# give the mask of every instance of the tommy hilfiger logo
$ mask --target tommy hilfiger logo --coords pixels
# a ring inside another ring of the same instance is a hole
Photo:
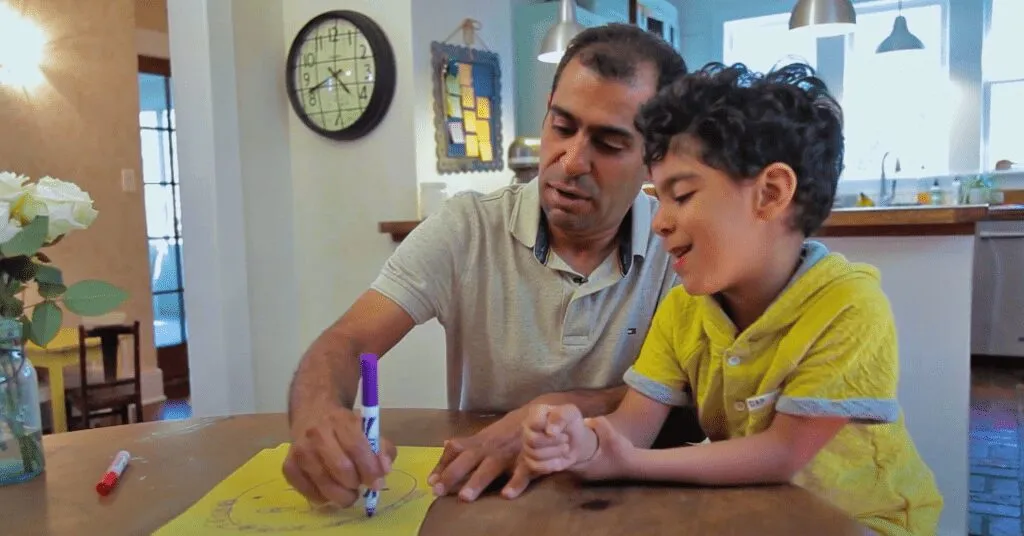
[[[627,335],[635,335],[637,332],[636,328],[627,328]]]

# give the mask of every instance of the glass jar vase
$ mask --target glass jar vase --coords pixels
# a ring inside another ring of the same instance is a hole
[[[21,322],[15,319],[0,318],[0,485],[19,483],[33,478],[44,472],[45,464],[42,442],[42,429],[38,381],[35,369],[24,354]]]

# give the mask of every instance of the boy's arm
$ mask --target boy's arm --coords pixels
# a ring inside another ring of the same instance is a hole
[[[762,433],[740,438],[688,447],[655,450],[645,449],[636,451],[627,471],[630,478],[645,480],[679,481],[705,485],[737,485],[786,483],[816,455],[818,451],[832,439],[848,421],[843,417],[801,417],[777,413],[771,426]]]
[[[862,296],[860,304],[839,312],[806,355],[795,365],[782,390],[772,423],[766,430],[755,435],[687,448],[633,453],[629,469],[637,478],[674,480],[713,485],[728,485],[787,482],[811,460],[847,423],[880,424],[895,422],[899,415],[896,393],[896,354],[895,331],[887,301],[879,294],[874,301]]]
[[[671,406],[660,402],[646,396],[633,388],[629,388],[619,407],[606,417],[618,433],[625,436],[636,448],[648,449],[657,437],[669,413]]]

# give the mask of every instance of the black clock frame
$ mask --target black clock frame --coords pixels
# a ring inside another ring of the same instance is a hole
[[[361,13],[349,10],[332,10],[318,15],[306,23],[296,35],[289,50],[286,66],[285,78],[289,101],[296,114],[308,128],[320,135],[337,141],[348,141],[358,139],[366,135],[380,124],[391,105],[396,89],[396,63],[393,49],[383,29],[371,18]],[[345,19],[362,32],[373,52],[374,68],[374,90],[363,114],[351,125],[341,130],[332,130],[326,129],[315,123],[306,113],[298,94],[300,89],[297,83],[297,68],[301,58],[301,50],[308,34],[322,24],[337,19]]]

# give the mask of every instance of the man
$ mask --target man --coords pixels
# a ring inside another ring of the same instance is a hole
[[[293,444],[282,469],[293,487],[311,500],[347,506],[357,500],[359,486],[379,486],[397,451],[385,438],[380,456],[373,456],[353,410],[359,375],[359,355],[365,352],[384,355],[415,326],[436,316],[446,332],[449,407],[462,410],[507,412],[503,418],[474,436],[450,440],[429,482],[438,496],[455,492],[470,502],[498,477],[512,472],[519,449],[521,424],[530,403],[575,403],[586,416],[612,412],[624,393],[622,376],[636,358],[658,303],[676,282],[669,259],[650,228],[656,202],[640,190],[648,175],[642,156],[642,139],[633,122],[640,106],[664,86],[687,72],[683,59],[661,39],[630,25],[609,25],[583,31],[568,48],[556,70],[541,138],[539,178],[525,185],[508,186],[490,194],[466,193],[454,196],[441,211],[421,223],[397,249],[371,287],[311,345],[301,361],[291,386],[289,414]],[[510,480],[505,493],[515,496],[527,486],[529,476]]]

